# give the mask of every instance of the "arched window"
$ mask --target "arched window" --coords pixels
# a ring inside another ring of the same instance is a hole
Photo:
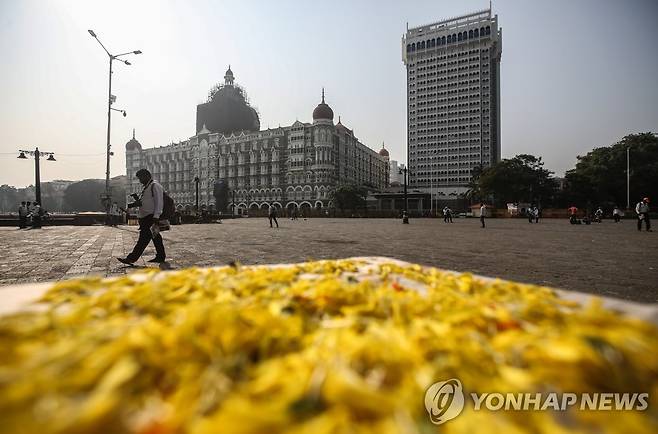
[[[444,35],[441,39],[441,44],[444,45],[446,44],[446,38]]]
[[[462,41],[462,33],[459,33],[458,36],[458,41]]]
[[[470,30],[469,31],[469,39],[473,39],[474,35],[474,33],[472,29]]]
[[[416,47],[416,45],[417,44],[413,43],[411,45],[411,50],[412,52],[415,51]]]
[[[479,30],[476,28],[474,31],[474,37],[477,38],[479,37]]]
[[[431,41],[431,47],[435,47],[436,45],[436,41],[437,40],[433,39]]]
[[[447,38],[447,43],[450,44],[452,42],[451,35],[448,35]]]
[[[462,35],[463,35],[462,39],[465,40],[467,40],[468,36],[466,31],[464,31]]]
[[[422,41],[421,44],[421,49],[425,49],[425,41]]]
[[[487,26],[486,29],[486,35],[489,35],[490,33],[490,26]]]
[[[427,40],[426,43],[426,47],[429,48],[431,47],[431,40]]]
[[[485,35],[485,31],[484,27],[481,27],[480,30],[480,35],[483,36]]]
[[[410,52],[411,50],[411,44],[407,44],[407,49],[406,47],[407,52]]]

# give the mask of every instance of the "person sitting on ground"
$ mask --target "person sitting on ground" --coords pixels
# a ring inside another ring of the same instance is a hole
[[[601,224],[603,215],[604,214],[602,209],[603,208],[599,207],[598,208],[595,212],[595,221]]]

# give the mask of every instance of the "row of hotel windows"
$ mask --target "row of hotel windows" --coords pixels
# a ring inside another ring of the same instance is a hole
[[[481,59],[476,58],[470,59],[464,59],[457,61],[453,61],[436,65],[420,68],[416,71],[412,70],[409,71],[409,76],[412,77],[421,78],[427,76],[437,75],[437,73],[443,73],[453,71],[469,69],[474,69],[479,66],[483,68],[489,66],[488,56]],[[459,66],[459,64],[468,64],[464,66]]]
[[[454,74],[449,76],[441,76],[437,78],[433,78],[421,80],[417,82],[413,82],[414,80],[412,76],[409,81],[409,87],[415,87],[422,88],[426,84],[431,84],[439,82],[450,81],[461,79],[467,79],[476,77],[480,77],[480,71],[472,71],[467,73]],[[489,75],[489,69],[481,69],[482,75]]]
[[[468,139],[448,140],[444,139],[441,143],[442,145],[459,144],[463,144],[467,145],[474,144],[479,144],[480,140],[477,138],[472,138]],[[438,140],[437,136],[426,136],[418,138],[418,142],[422,142],[431,141],[430,145],[431,144],[436,145]],[[421,143],[410,143],[417,141],[413,138],[409,138],[411,150],[417,146],[420,147]],[[489,137],[485,137],[481,140],[486,144],[490,143],[489,142]],[[482,136],[489,136],[488,130],[487,132],[483,132]]]
[[[469,62],[476,62],[482,59],[488,59],[489,57],[488,48],[480,50],[477,49],[468,51],[463,51],[451,54],[438,56],[432,56],[426,59],[419,60],[415,63],[409,64],[409,72],[412,73],[415,71],[411,68],[416,67],[418,71],[430,70],[445,66],[446,64],[450,65]]]
[[[480,80],[478,77],[469,80],[465,80],[457,82],[441,84],[412,90],[410,90],[410,100],[417,98],[419,99],[431,97],[433,94],[434,96],[437,94],[427,93],[439,89],[455,89],[459,90],[460,89],[472,87],[476,89],[480,87]],[[489,85],[489,78],[482,78],[482,85]],[[414,96],[417,92],[419,96]]]
[[[417,121],[414,119],[410,119],[409,129],[410,131],[410,136],[412,131],[416,132],[420,134],[425,130],[419,128],[428,127],[435,127],[439,124],[450,124],[454,123],[454,120],[446,121],[432,120],[427,121],[424,119],[420,119]],[[485,128],[489,126],[489,117],[483,117],[483,121],[482,128]],[[428,128],[429,131],[456,131],[457,128],[446,130]]]
[[[416,43],[407,44],[407,52],[413,52],[417,50],[421,50],[468,40],[482,37],[490,35],[491,27],[489,26],[478,28],[467,31],[459,32],[459,33],[436,38],[429,39],[425,41],[421,41]]]
[[[450,184],[460,184],[465,185],[469,183],[471,179],[470,177],[454,177],[440,176],[442,177],[426,178],[415,178],[410,180],[410,184],[413,186],[420,185],[425,185],[429,186],[432,182],[436,182]],[[426,173],[425,176],[429,176]]]
[[[409,81],[427,77],[434,77],[438,75],[444,75],[461,71],[465,71],[469,69],[476,69],[480,68],[484,69],[489,67],[489,62],[476,62],[468,65],[460,66],[444,65],[446,64],[440,65],[442,67],[438,71],[420,72],[417,74],[409,74]],[[482,60],[488,60],[487,58]]]
[[[454,153],[459,153],[471,151],[480,151],[481,147],[478,140],[469,142],[469,146],[450,146],[445,143],[439,143],[435,142],[430,144],[414,146],[410,148],[414,155],[419,155],[421,156],[429,154],[428,158],[435,158],[431,155],[446,154],[450,155]]]
[[[418,114],[413,110],[409,112],[410,119],[409,120],[410,123],[416,120],[416,116],[420,114],[420,110],[426,110],[434,113],[439,112],[439,107],[441,109],[439,114],[427,116],[432,118],[443,117],[452,118],[456,116],[468,115],[472,113],[476,113],[479,111],[473,111],[476,109],[464,110],[454,110],[454,108],[463,108],[471,106],[477,106],[484,105],[489,103],[489,100],[478,103],[466,103],[454,104],[449,106],[445,106],[430,108],[420,109]],[[439,116],[440,113],[442,116]]]
[[[435,81],[448,81],[458,79],[464,77],[479,75],[478,71],[473,71],[468,74],[464,73],[458,74],[459,71],[463,72],[469,70],[476,70],[481,69],[483,75],[488,75],[489,71],[489,64],[478,64],[480,63],[467,66],[463,66],[456,68],[444,69],[440,71],[430,72],[409,76],[409,86],[412,86],[414,81],[419,80],[416,85],[420,86],[426,82],[436,82],[428,79],[432,77],[441,77]],[[428,80],[423,80],[427,78]]]
[[[434,105],[439,104],[444,104],[447,102],[459,101],[474,100],[476,99],[479,100],[483,97],[487,97],[491,96],[488,93],[483,95],[478,92],[476,93],[470,93],[465,95],[461,95],[441,98],[425,101],[421,101],[417,103],[410,104],[410,107]],[[440,106],[434,107],[434,110],[443,109],[445,110],[446,107],[451,107],[452,105],[444,105]],[[473,92],[467,89],[466,88],[462,93]],[[445,92],[438,92],[439,96],[444,96]],[[428,94],[428,98],[436,98],[436,96],[429,96]],[[488,88],[486,89],[483,88],[483,91],[488,91]]]
[[[419,65],[431,64],[440,61],[455,58],[463,57],[481,53],[488,53],[489,48],[484,48],[482,49],[462,50],[448,54],[444,54],[437,56],[436,55],[425,58],[421,57],[416,63],[408,63],[409,68]],[[417,67],[420,69],[423,67]]]

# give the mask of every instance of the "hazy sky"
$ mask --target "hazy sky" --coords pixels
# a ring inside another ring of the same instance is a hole
[[[86,29],[94,29],[109,51],[116,53],[140,49],[144,54],[130,58],[132,66],[116,64],[112,91],[117,97],[116,107],[128,110],[128,117],[112,116],[112,176],[125,173],[124,146],[134,127],[144,148],[165,145],[194,135],[196,104],[204,102],[209,89],[222,79],[228,63],[260,113],[262,128],[289,125],[297,119],[309,122],[324,85],[328,103],[364,143],[377,150],[385,140],[394,160],[406,160],[405,72],[401,59],[400,39],[406,28],[486,8],[487,0],[379,1],[134,1],[0,0],[0,184],[27,185],[34,182],[33,161],[16,160],[18,148],[54,151],[58,161],[42,163],[42,180],[104,178],[108,58]],[[575,164],[575,157],[597,146],[609,145],[628,133],[658,130],[658,67],[656,21],[658,6],[657,0],[564,0],[560,1],[498,0],[492,5],[504,33],[501,72],[502,157],[525,153],[543,156],[548,168],[560,174]]]

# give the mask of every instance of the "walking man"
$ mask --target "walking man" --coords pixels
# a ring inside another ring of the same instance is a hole
[[[485,228],[485,219],[486,207],[484,203],[481,203],[480,211],[480,215],[481,227],[484,228]]]
[[[277,211],[275,206],[274,205],[270,205],[268,215],[270,227],[271,228],[273,227],[272,223],[274,220],[274,224],[275,222],[277,228],[279,227],[277,219]]]
[[[578,208],[573,205],[572,206],[568,208],[569,214],[569,219],[571,224],[576,224],[577,222],[577,218]]]
[[[622,215],[622,212],[616,204],[612,212],[615,223],[619,223]]]
[[[452,210],[447,206],[445,206],[443,210],[444,218],[444,223],[449,223],[447,222],[453,223],[452,218]]]
[[[646,227],[646,231],[651,231],[651,227],[649,213],[649,198],[645,197],[643,200],[637,203],[635,210],[638,217],[637,228],[640,232],[642,228],[642,223],[644,220]]]
[[[156,250],[156,256],[147,262],[161,263],[165,262],[166,256],[162,237],[159,231],[159,219],[163,211],[164,199],[164,189],[159,183],[153,180],[150,172],[144,168],[137,171],[136,176],[144,187],[138,200],[135,201],[133,207],[139,207],[138,217],[139,225],[139,238],[132,252],[125,258],[116,258],[121,262],[125,264],[132,264],[140,258],[148,244],[152,240]]]
[[[27,216],[28,213],[25,201],[22,201],[21,204],[18,209],[19,221],[19,229],[23,229],[26,228]]]

